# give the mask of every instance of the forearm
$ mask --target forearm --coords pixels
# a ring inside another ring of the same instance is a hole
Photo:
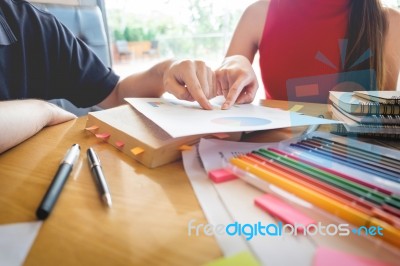
[[[58,108],[51,104],[44,101],[31,99],[29,100],[22,100],[6,101],[0,102],[0,153],[1,153],[20,143],[34,135],[47,125],[51,125],[60,123],[74,118],[74,115]]]
[[[103,108],[108,108],[120,105],[125,103],[124,98],[129,97],[159,97],[165,92],[163,82],[163,76],[165,72],[171,65],[175,61],[171,60],[166,60],[155,65],[149,69],[145,71],[136,73],[131,75],[120,81],[114,89],[112,93],[103,101],[98,105]]]

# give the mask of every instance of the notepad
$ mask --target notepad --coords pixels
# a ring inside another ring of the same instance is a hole
[[[399,105],[400,103],[400,91],[355,91],[354,94],[356,96],[367,100],[381,103],[386,104],[395,104]]]
[[[351,92],[330,91],[329,100],[344,111],[353,114],[370,115],[374,114],[379,115],[400,115],[400,104],[385,104],[378,102],[371,101],[366,99],[355,96],[355,93]]]
[[[217,170],[210,171],[208,174],[209,178],[214,181],[212,182],[218,183],[225,182],[231,180],[237,179],[237,177],[232,173],[226,169],[215,169]]]
[[[369,120],[375,120],[375,123],[356,121],[357,116],[352,115],[347,113],[342,109],[334,104],[331,106],[332,118],[344,122],[343,124],[337,124],[333,125],[333,132],[337,133],[356,134],[360,133],[363,134],[369,134],[372,136],[382,136],[396,138],[400,138],[400,119],[396,116],[383,116],[383,118],[380,116],[376,116],[375,118],[371,116],[366,116],[360,119]],[[388,123],[386,122],[390,121],[390,125],[385,125]],[[388,117],[393,117],[390,119],[386,118]],[[386,124],[383,124],[384,121]]]
[[[345,266],[363,266],[367,265],[372,266],[388,266],[391,264],[379,261],[372,259],[362,257],[351,254],[346,253],[336,250],[330,249],[323,247],[319,247],[316,252],[313,265],[316,266],[334,266],[338,265]]]
[[[221,258],[208,263],[203,266],[245,266],[243,265],[250,266],[259,266],[260,264],[254,256],[249,252],[241,252],[239,253],[227,258]]]

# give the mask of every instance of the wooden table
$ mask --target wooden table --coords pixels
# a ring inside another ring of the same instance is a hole
[[[45,129],[35,136],[14,148],[0,155],[0,224],[34,221],[37,208],[68,148],[75,143],[79,143],[81,147],[81,154],[52,213],[42,226],[34,244],[25,262],[26,265],[199,265],[222,256],[221,252],[214,238],[203,235],[196,237],[188,237],[188,222],[192,219],[196,219],[196,223],[207,223],[180,161],[154,169],[149,169],[136,162],[108,144],[98,140],[91,134],[85,131],[86,117],[78,119]],[[103,164],[103,168],[112,194],[113,205],[110,210],[102,204],[93,179],[90,173],[85,152],[88,147],[93,147],[97,152]],[[273,141],[292,136],[305,129],[300,127],[295,129],[285,129],[252,136],[253,139]],[[264,104],[276,107],[291,108],[286,102],[269,102]],[[310,113],[321,114],[326,108],[321,105],[319,109],[311,105]],[[373,257],[380,257],[374,252]]]

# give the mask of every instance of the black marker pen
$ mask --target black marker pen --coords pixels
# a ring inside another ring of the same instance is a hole
[[[78,144],[74,144],[67,152],[56,173],[51,184],[46,193],[41,203],[36,212],[37,219],[43,220],[47,218],[54,206],[61,192],[63,187],[67,180],[67,179],[73,168],[73,166],[79,156],[80,151],[80,147]]]

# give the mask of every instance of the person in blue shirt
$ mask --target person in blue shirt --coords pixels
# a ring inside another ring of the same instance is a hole
[[[75,118],[74,115],[46,101],[63,97],[79,107],[88,107],[96,105],[102,108],[109,108],[122,104],[125,97],[159,97],[166,91],[171,93],[180,99],[196,101],[205,109],[213,109],[208,100],[218,94],[214,73],[204,62],[193,60],[167,60],[159,63],[145,71],[133,74],[122,80],[109,68],[104,65],[101,61],[81,40],[77,38],[62,24],[52,15],[36,8],[28,2],[23,0],[1,0],[0,5],[0,153],[14,146],[40,131],[43,127],[60,123]]]

